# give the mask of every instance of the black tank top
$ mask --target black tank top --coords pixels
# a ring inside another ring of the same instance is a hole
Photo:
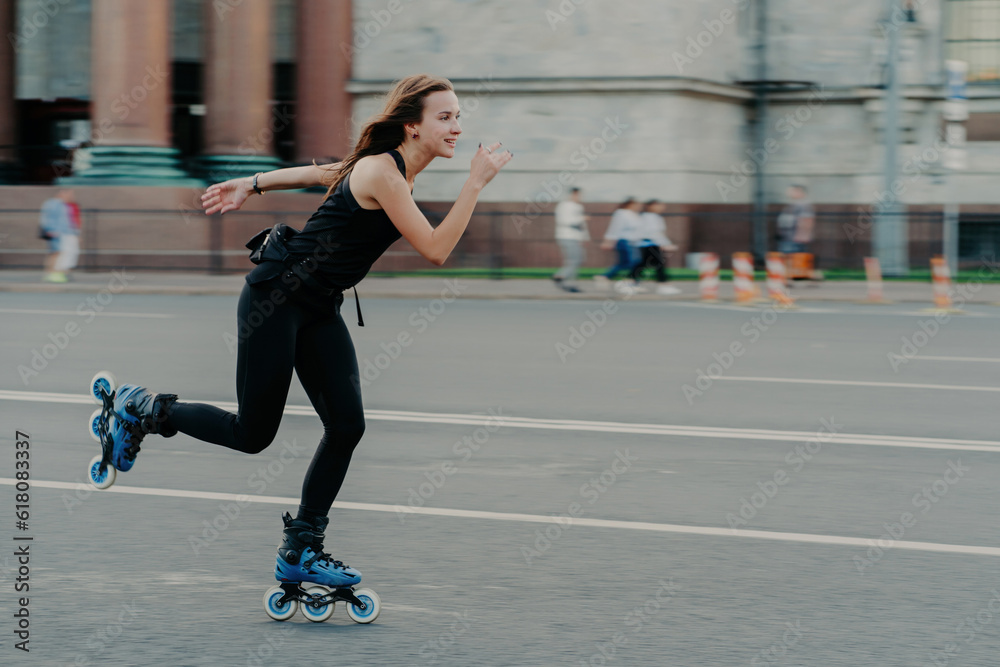
[[[292,258],[299,259],[314,257],[322,258],[315,272],[316,279],[324,286],[337,290],[347,290],[362,280],[375,262],[401,235],[384,210],[366,210],[358,204],[349,187],[349,173],[311,217],[302,231],[288,241],[287,246]],[[387,151],[394,159],[399,170],[405,178],[406,173],[404,160],[396,149]]]

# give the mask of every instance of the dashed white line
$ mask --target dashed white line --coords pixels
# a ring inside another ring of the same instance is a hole
[[[947,391],[961,391],[1000,392],[1000,387],[911,383],[868,381],[858,381],[762,377],[738,376],[721,376],[713,379],[717,381],[731,381],[773,383],[806,384],[840,386],[855,386],[914,389],[929,389]]]
[[[56,315],[81,316],[90,312],[95,312],[97,316],[104,317],[136,318],[157,319],[171,319],[176,316],[171,314],[151,313],[132,313],[134,312],[123,313],[102,311],[97,314],[96,311],[84,311],[83,313],[71,310],[46,310],[28,309],[0,308],[0,313],[21,314]]]
[[[533,418],[483,415],[379,410],[366,410],[366,419],[373,421],[481,426],[491,422],[509,428],[662,436],[769,441],[805,442],[817,438],[816,432],[720,427],[714,427]],[[901,447],[944,450],[1000,452],[1000,441],[969,440],[900,436],[839,433],[823,434],[825,444]],[[0,390],[0,400],[71,404],[93,405],[92,399],[83,394],[70,394]],[[306,405],[286,405],[284,414],[315,417],[315,409]],[[238,405],[230,402],[200,401],[230,411],[235,411]]]
[[[917,355],[913,358],[921,360],[941,361],[972,362],[1000,363],[1000,358],[965,357],[937,356]]]
[[[574,518],[517,513],[509,513],[443,508],[419,507],[415,508],[367,503],[336,501],[333,505],[336,509],[388,513],[399,513],[465,519],[471,519],[578,526],[582,527],[696,535],[708,537],[730,537],[836,546],[871,547],[875,542],[870,538],[773,531],[733,529],[714,527],[586,518]],[[82,489],[98,494],[109,493],[222,501],[253,502],[269,504],[297,505],[301,499],[295,498],[124,486],[113,486],[102,492],[80,483],[32,480],[33,487],[76,491]],[[892,548],[915,551],[1000,557],[1000,547],[994,547],[896,540],[892,542]],[[0,477],[0,484],[14,486],[18,480]]]

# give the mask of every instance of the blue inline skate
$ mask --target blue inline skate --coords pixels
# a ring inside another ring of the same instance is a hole
[[[132,468],[144,437],[148,434],[159,434],[170,438],[177,431],[166,423],[169,407],[177,400],[177,395],[153,394],[139,386],[126,384],[119,387],[113,375],[105,370],[95,375],[90,384],[89,391],[92,398],[102,406],[91,415],[89,422],[90,433],[102,446],[102,453],[91,460],[88,470],[90,482],[100,489],[106,489],[115,482],[117,471],[126,472]]]
[[[263,601],[267,615],[275,620],[282,621],[290,619],[300,607],[303,615],[312,622],[324,622],[332,616],[336,601],[345,601],[349,618],[356,622],[365,624],[373,622],[380,614],[380,598],[374,591],[366,588],[356,590],[352,587],[361,582],[361,574],[323,552],[324,531],[329,522],[328,517],[320,517],[310,520],[294,519],[286,512],[283,517],[285,527],[283,543],[278,549],[274,578],[282,583],[269,589],[265,594]],[[310,584],[306,589],[303,584]]]

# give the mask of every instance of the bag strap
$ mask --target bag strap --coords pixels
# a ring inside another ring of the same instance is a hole
[[[357,290],[355,285],[354,289],[353,287],[356,300],[356,306],[358,318],[358,326],[363,327],[364,324],[360,307],[360,302],[358,296]]]

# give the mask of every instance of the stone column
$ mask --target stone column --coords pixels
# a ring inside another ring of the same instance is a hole
[[[91,140],[95,146],[78,150],[74,164],[74,175],[59,183],[182,186],[190,184],[184,171],[177,167],[177,150],[172,148],[170,131],[171,71],[170,54],[171,0],[93,0],[92,11]]]
[[[216,182],[278,168],[282,165],[273,152],[274,130],[290,120],[278,118],[272,113],[273,70],[270,33],[272,6],[271,0],[243,0],[239,2],[205,2],[204,26],[207,40],[204,79],[206,110],[205,125],[205,153],[200,160],[205,178]]]
[[[0,146],[12,146],[17,143],[15,116],[16,110],[14,95],[15,52],[14,42],[6,37],[14,32],[15,18],[14,2],[5,2],[0,5]],[[15,174],[17,156],[14,148],[0,148],[0,183],[10,182]]]
[[[354,53],[352,43],[352,1],[300,0],[297,4],[297,23],[296,140],[296,157],[298,162],[321,162],[329,157],[345,158],[353,146],[351,142],[351,122],[352,98],[345,88],[351,76],[351,66]]]

